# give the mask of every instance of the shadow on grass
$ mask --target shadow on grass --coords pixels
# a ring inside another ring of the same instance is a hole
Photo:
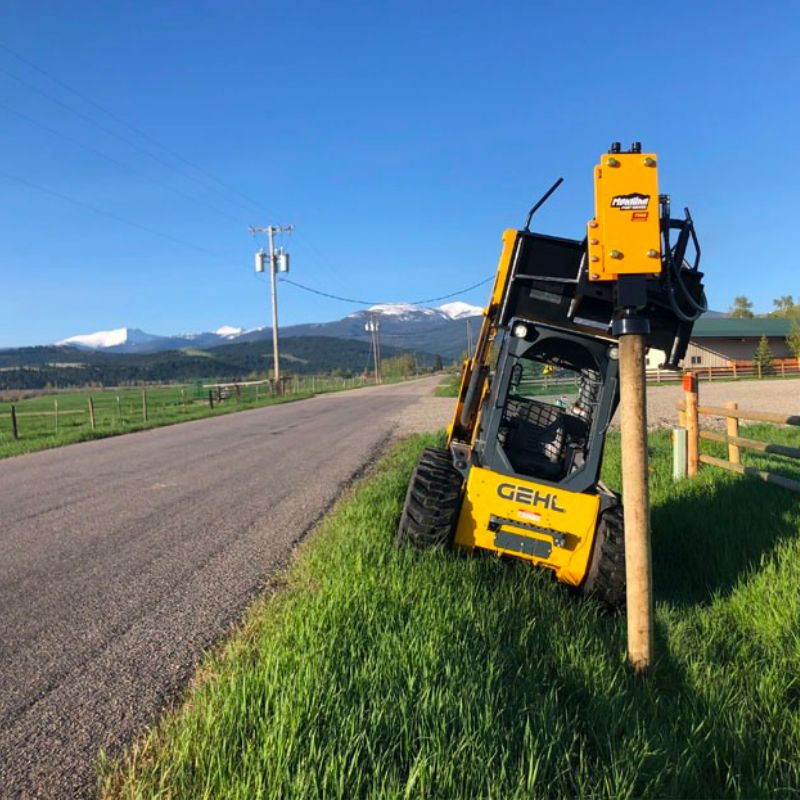
[[[800,518],[796,496],[786,490],[751,479],[728,475],[715,470],[678,486],[670,498],[654,505],[651,511],[653,539],[653,568],[656,599],[677,605],[704,604],[717,595],[726,596],[743,577],[759,566],[781,540],[797,535]]]

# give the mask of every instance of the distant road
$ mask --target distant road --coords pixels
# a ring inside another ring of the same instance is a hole
[[[205,648],[219,639],[287,558],[293,546],[322,515],[362,467],[381,451],[392,431],[394,417],[431,392],[440,378],[347,392],[0,460],[0,797],[68,798],[93,795],[96,759],[101,749],[116,755],[184,688]]]

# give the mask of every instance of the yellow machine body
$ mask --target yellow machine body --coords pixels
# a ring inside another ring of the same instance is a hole
[[[616,280],[618,276],[635,274],[658,275],[661,270],[661,237],[659,215],[659,199],[656,155],[651,153],[611,153],[603,155],[594,169],[595,217],[589,221],[587,228],[590,282]]]
[[[467,549],[480,548],[528,560],[539,566],[553,570],[561,582],[577,586],[584,578],[591,553],[600,507],[600,500],[597,494],[578,493],[501,474],[474,465],[470,470],[454,538],[455,545]],[[554,537],[561,540],[562,547],[553,546]]]
[[[513,253],[518,233],[515,229],[506,229],[502,236],[502,247],[489,305],[484,311],[481,328],[477,342],[476,353],[481,354],[482,361],[478,363],[475,356],[464,361],[462,368],[459,394],[452,420],[447,429],[448,443],[452,438],[453,431],[459,424],[467,388],[474,370],[487,366],[490,355],[489,341],[495,332],[492,323],[496,310],[502,302],[508,281]],[[484,396],[488,389],[488,383],[484,382],[483,389]],[[477,428],[473,426],[470,437],[473,438]]]

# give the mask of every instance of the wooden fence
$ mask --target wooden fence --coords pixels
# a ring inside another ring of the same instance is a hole
[[[181,415],[199,407],[207,406],[209,410],[232,403],[239,404],[259,405],[278,395],[312,394],[359,387],[373,383],[366,377],[313,376],[285,376],[278,387],[273,380],[220,383],[174,387],[173,391],[166,392],[167,387],[157,387],[154,391],[142,390],[140,395],[135,392],[123,391],[119,394],[109,391],[90,394],[80,402],[84,407],[76,408],[74,398],[65,409],[63,398],[54,397],[52,410],[26,410],[27,401],[13,403],[0,413],[0,437],[10,434],[12,439],[58,435],[68,427],[86,426],[92,430],[114,428],[119,429],[163,420],[166,414],[178,422]]]
[[[700,463],[756,478],[800,493],[800,482],[774,473],[743,465],[741,459],[741,450],[746,449],[766,454],[772,454],[800,460],[800,448],[777,444],[741,437],[739,433],[739,420],[745,420],[791,426],[800,426],[800,415],[783,415],[763,411],[739,409],[737,402],[728,401],[724,407],[700,405],[697,376],[687,372],[683,379],[684,401],[679,406],[679,431],[685,430],[685,436],[674,436],[675,475],[680,478],[685,464],[685,474],[690,477],[697,475]],[[727,444],[727,459],[718,458],[700,452],[700,440]],[[699,420],[701,416],[725,419],[725,433],[700,429]]]

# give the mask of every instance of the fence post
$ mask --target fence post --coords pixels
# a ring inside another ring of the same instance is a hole
[[[121,408],[121,404],[120,397],[118,394],[116,397],[117,419],[117,423],[121,425],[122,423]]]
[[[214,406],[213,395],[213,390],[209,388],[208,393],[208,400],[209,408],[213,410]]]
[[[762,366],[760,362],[757,362],[757,366],[758,378],[761,379],[762,377]]]
[[[185,389],[181,387],[181,404],[184,412],[186,410],[186,406]]]
[[[683,427],[679,427],[672,430],[673,456],[673,480],[679,480],[686,477],[687,473],[687,430]]]
[[[19,438],[16,413],[15,405],[12,404],[10,410],[12,433],[13,439],[17,440]]]
[[[143,422],[147,424],[148,418],[148,410],[146,390],[142,390],[142,410]]]
[[[699,434],[698,411],[698,383],[696,375],[692,373],[686,373],[683,378],[683,385],[685,400],[687,440],[687,476],[692,477],[697,474],[699,465]]]
[[[59,431],[59,416],[58,401],[56,398],[54,401],[54,407],[55,429],[55,434],[58,435]]]
[[[88,409],[89,411],[90,425],[93,432],[96,428],[95,411],[94,407],[93,398],[89,395],[88,402]]]
[[[628,334],[619,337],[622,474],[625,530],[625,569],[627,589],[626,603],[628,643],[628,661],[635,672],[642,673],[651,666],[653,658],[653,619],[652,574],[649,509],[645,363],[644,336],[640,334]]]
[[[726,417],[726,431],[728,437],[738,437],[739,433],[739,422],[737,417]],[[740,453],[740,449],[738,446],[728,443],[728,460],[734,464],[741,464]],[[734,410],[738,409],[738,403],[733,401],[729,401],[724,404],[726,408]]]
[[[737,379],[737,365],[736,361],[733,361],[733,375],[734,379]]]
[[[781,373],[782,377],[785,377],[785,362],[782,358],[781,363]]]

